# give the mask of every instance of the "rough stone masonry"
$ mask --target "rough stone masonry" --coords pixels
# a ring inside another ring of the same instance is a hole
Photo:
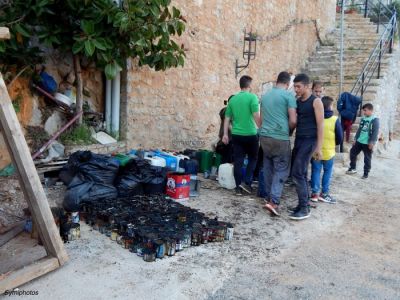
[[[263,83],[272,82],[280,71],[287,70],[296,73],[315,49],[319,38],[323,40],[326,34],[335,28],[335,0],[312,0],[308,1],[296,0],[234,0],[230,1],[216,0],[176,0],[171,3],[181,9],[183,14],[188,19],[185,35],[178,41],[184,44],[187,51],[185,67],[164,72],[155,72],[146,67],[138,68],[136,62],[131,62],[127,76],[127,96],[122,106],[122,135],[126,137],[129,148],[163,147],[172,149],[189,148],[208,148],[217,135],[219,124],[218,112],[223,106],[223,101],[238,90],[238,80],[235,76],[235,61],[239,58],[239,63],[243,65],[243,43],[244,29],[256,32],[258,36],[256,59],[250,62],[250,67],[242,72],[239,76],[247,74],[254,78],[253,91],[260,95]]]

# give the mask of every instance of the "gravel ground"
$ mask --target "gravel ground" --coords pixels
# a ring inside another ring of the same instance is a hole
[[[206,181],[200,197],[188,201],[187,205],[200,209],[211,217],[216,216],[223,220],[235,222],[234,241],[204,245],[187,249],[171,258],[166,258],[153,263],[147,263],[89,227],[82,225],[82,239],[65,244],[71,259],[65,266],[20,288],[24,290],[38,290],[40,295],[34,299],[211,299],[400,299],[400,293],[400,198],[397,185],[400,181],[400,143],[394,143],[384,157],[374,157],[373,169],[368,180],[360,180],[361,174],[350,176],[345,174],[346,167],[338,162],[335,166],[335,172],[331,193],[339,200],[336,205],[318,204],[313,208],[311,218],[301,222],[289,221],[286,207],[296,205],[296,195],[293,187],[285,188],[282,204],[283,217],[271,217],[262,207],[262,200],[255,197],[234,197],[231,191],[220,189],[214,182]],[[18,297],[3,297],[10,300]]]

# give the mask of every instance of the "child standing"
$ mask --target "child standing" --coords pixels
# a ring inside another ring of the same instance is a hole
[[[322,99],[324,91],[323,83],[319,81],[314,81],[312,87],[312,94],[318,98]]]
[[[340,122],[337,116],[333,116],[333,104],[334,100],[330,97],[325,96],[321,99],[324,107],[324,135],[322,147],[322,160],[318,160],[312,159],[311,163],[312,165],[311,184],[312,194],[310,200],[314,202],[320,201],[333,204],[337,202],[335,199],[329,195],[329,187],[333,169],[334,159],[336,153],[335,146],[340,144],[343,138],[343,134]],[[320,176],[322,168],[324,172],[322,178],[322,192],[320,192],[321,178]]]
[[[374,109],[372,104],[369,103],[362,106],[364,116],[361,121],[353,142],[353,146],[350,151],[350,166],[346,174],[353,174],[357,173],[356,169],[356,165],[357,157],[361,151],[364,153],[364,173],[361,179],[367,179],[370,171],[371,167],[372,154],[374,146],[378,140],[379,126],[379,119],[372,114]]]

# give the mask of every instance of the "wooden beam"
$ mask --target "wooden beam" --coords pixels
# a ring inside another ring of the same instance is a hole
[[[24,230],[25,221],[24,221],[17,223],[15,226],[6,232],[0,235],[0,247],[5,244],[10,240],[20,233]]]
[[[20,185],[28,204],[33,219],[36,223],[44,245],[48,254],[58,259],[60,265],[63,265],[68,259],[68,257],[58,231],[39,177],[36,170],[28,147],[19,122],[14,109],[3,79],[0,73],[0,125],[5,141],[13,162],[14,166],[18,172]]]
[[[10,39],[10,33],[8,28],[6,27],[0,27],[0,40]]]
[[[0,294],[4,294],[5,290],[11,291],[15,288],[32,280],[56,269],[60,266],[57,258],[51,257],[47,257],[20,269],[3,274],[0,274]]]

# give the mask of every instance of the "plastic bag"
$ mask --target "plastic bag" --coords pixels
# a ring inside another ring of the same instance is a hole
[[[55,93],[57,90],[57,83],[52,76],[45,72],[41,72],[40,77],[40,85],[42,89],[51,94]]]
[[[71,155],[66,166],[62,170],[60,173],[60,177],[63,182],[68,185],[73,177],[78,174],[82,174],[86,178],[96,183],[100,183],[108,185],[113,185],[115,179],[117,175],[119,169],[119,165],[118,161],[111,157],[105,155],[95,154],[89,151],[78,151]]]
[[[122,167],[120,173],[116,181],[116,185],[120,196],[127,196],[136,195],[141,193],[148,194],[154,194],[163,193],[165,188],[166,180],[166,174],[167,172],[165,168],[153,166],[146,160],[138,158],[131,160],[123,169]]]
[[[114,186],[101,183],[97,183],[89,180],[82,175],[80,174],[75,176],[69,185],[63,201],[63,206],[65,210],[71,212],[75,211],[79,211],[81,204],[85,202],[95,202],[99,200],[106,199],[113,199],[117,198],[118,194],[117,190]]]
[[[137,179],[135,176],[131,176],[128,174],[120,178],[119,176],[119,178],[116,183],[116,187],[118,192],[119,197],[126,197],[138,195],[143,195],[143,184],[137,181]]]

